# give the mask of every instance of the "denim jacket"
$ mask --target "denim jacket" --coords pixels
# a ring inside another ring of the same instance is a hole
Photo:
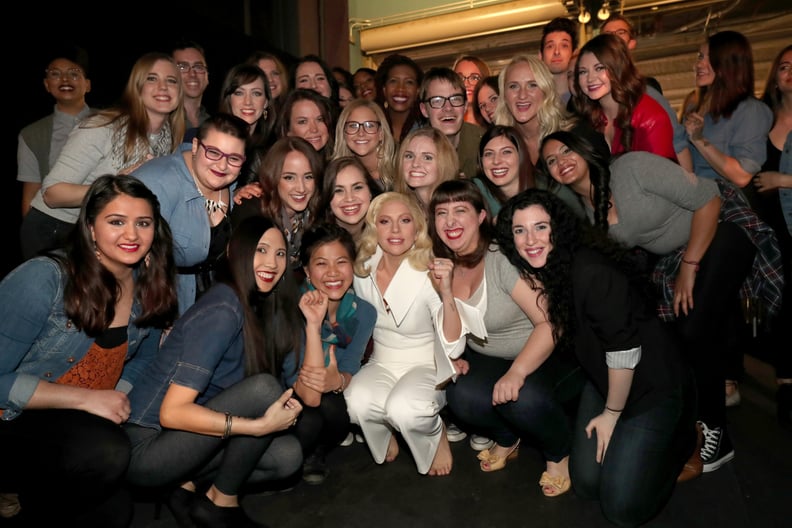
[[[138,383],[130,393],[131,414],[128,422],[160,430],[159,416],[161,404],[171,382],[198,391],[196,403],[202,404],[230,386],[242,380],[245,376],[243,327],[244,319],[243,306],[233,289],[225,283],[218,283],[211,288],[177,320],[144,378]]]
[[[56,261],[47,257],[37,257],[22,264],[6,276],[0,284],[0,407],[3,411],[2,420],[10,420],[19,415],[29,402],[40,380],[54,382],[85,356],[95,340],[75,327],[65,314],[63,296],[67,276]],[[128,329],[128,351],[124,368],[116,389],[128,393],[157,352],[161,330],[150,328],[139,328],[132,323],[140,315],[142,308],[136,299],[132,307]]]
[[[779,190],[779,197],[784,218],[790,235],[792,235],[792,188],[783,188]],[[779,168],[779,172],[786,174],[792,175],[792,131],[787,136],[781,156]]]

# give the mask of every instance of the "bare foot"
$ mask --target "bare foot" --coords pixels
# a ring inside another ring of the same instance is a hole
[[[444,430],[443,430],[437,450],[431,466],[428,472],[428,475],[433,476],[442,476],[450,474],[452,467],[453,459],[448,440]]]
[[[397,457],[399,453],[399,449],[398,442],[394,434],[390,437],[388,448],[386,453],[385,462],[389,463],[394,461]]]

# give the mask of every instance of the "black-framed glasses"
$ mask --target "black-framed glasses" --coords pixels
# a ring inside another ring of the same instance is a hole
[[[192,64],[185,62],[178,62],[177,67],[181,73],[189,73],[191,70],[197,74],[202,74],[207,72],[207,66],[202,63],[196,63]]]
[[[466,102],[466,96],[463,94],[455,94],[448,97],[438,96],[431,97],[424,100],[431,108],[436,109],[440,109],[444,107],[446,100],[450,103],[452,107],[459,107],[463,106]]]
[[[460,77],[462,79],[463,83],[465,83],[469,81],[472,83],[477,84],[482,78],[481,74],[474,73],[468,76],[465,76],[460,73],[457,73]]]
[[[378,132],[380,128],[381,124],[379,121],[367,121],[361,122],[351,121],[347,121],[344,125],[344,132],[349,135],[357,134],[362,127],[366,134],[373,134]]]
[[[610,34],[617,36],[622,39],[626,38],[624,37],[632,38],[632,36],[629,30],[625,29],[616,29],[618,30],[606,31],[605,32],[605,33]]]
[[[198,145],[204,148],[205,156],[208,159],[212,161],[218,161],[225,157],[229,165],[236,167],[242,166],[246,160],[246,156],[238,154],[228,154],[215,147],[206,145],[200,140],[198,140]]]
[[[83,77],[83,73],[81,69],[77,68],[73,68],[65,71],[62,71],[58,69],[46,69],[45,73],[48,79],[56,81],[60,80],[62,78],[66,78],[75,81],[79,80]]]

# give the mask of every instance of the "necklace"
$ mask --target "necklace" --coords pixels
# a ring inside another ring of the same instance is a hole
[[[196,179],[194,175],[193,176],[194,182],[199,193],[205,200],[205,208],[210,216],[219,210],[224,214],[227,207],[229,205],[222,201],[222,189],[218,190],[218,199],[214,200],[205,196],[201,190]]]

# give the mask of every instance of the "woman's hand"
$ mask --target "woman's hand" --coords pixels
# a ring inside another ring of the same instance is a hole
[[[434,258],[429,264],[430,278],[435,288],[439,293],[451,295],[452,293],[452,282],[454,263],[450,259],[440,258]]]
[[[317,327],[321,325],[326,315],[329,303],[329,298],[325,293],[318,290],[312,290],[304,293],[301,297],[299,303],[299,307],[305,318],[307,324]]]
[[[260,184],[257,182],[253,182],[246,185],[235,190],[233,198],[235,204],[240,205],[244,199],[255,198],[259,198],[262,194],[262,190]]]
[[[128,175],[132,174],[136,170],[145,163],[155,157],[151,154],[147,154],[145,160],[142,161],[130,166],[123,169],[118,174]]]
[[[469,371],[469,364],[467,360],[463,359],[456,359],[452,360],[455,370],[459,375],[466,375]]]
[[[690,140],[695,141],[702,139],[704,124],[704,117],[695,112],[691,112],[685,117],[684,126]]]
[[[519,392],[524,383],[524,377],[509,370],[496,383],[493,389],[493,397],[492,404],[496,405],[518,400]]]
[[[331,345],[328,350],[329,362],[327,366],[311,366],[303,364],[300,369],[298,376],[298,380],[307,387],[323,394],[332,391],[337,390],[341,385],[341,375],[338,369],[337,362],[335,355],[335,345]]]
[[[764,172],[760,172],[755,175],[753,179],[753,183],[757,190],[761,192],[768,192],[782,187],[784,176],[782,173],[774,171],[768,171]],[[792,179],[792,176],[788,177]]]
[[[620,413],[612,413],[604,410],[604,412],[590,420],[585,430],[588,438],[590,439],[592,431],[596,431],[597,437],[597,443],[596,462],[602,463]]]
[[[261,428],[256,436],[261,436],[275,432],[284,430],[295,425],[302,410],[302,406],[299,401],[292,397],[293,389],[289,388],[267,410],[263,416],[254,421],[260,422]]]
[[[694,307],[693,292],[697,270],[697,266],[685,263],[686,262],[680,262],[679,270],[674,283],[674,293],[673,308],[675,316],[679,317],[680,311],[687,316]]]
[[[124,423],[129,418],[131,411],[130,403],[126,394],[116,390],[84,390],[85,397],[81,409],[87,412],[107,419],[116,424]]]

